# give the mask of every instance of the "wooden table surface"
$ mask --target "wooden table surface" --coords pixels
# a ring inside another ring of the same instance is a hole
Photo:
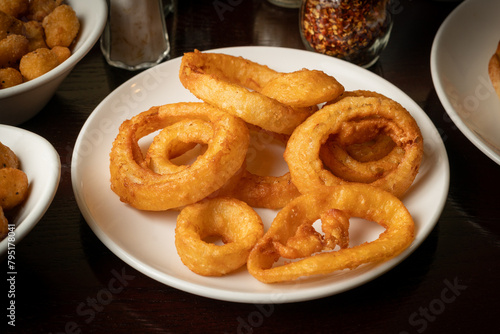
[[[35,118],[18,126],[43,136],[52,143],[61,157],[62,169],[60,185],[52,204],[40,222],[16,247],[17,276],[16,281],[16,327],[7,326],[6,316],[2,320],[9,332],[30,333],[321,333],[488,333],[497,328],[500,308],[499,279],[500,234],[499,207],[500,167],[472,145],[447,116],[432,84],[430,68],[430,51],[435,34],[442,22],[460,2],[399,0],[392,36],[379,61],[370,70],[396,85],[417,102],[430,117],[441,134],[449,157],[451,178],[449,192],[443,212],[436,226],[420,247],[402,263],[380,277],[355,289],[321,299],[296,303],[260,305],[219,301],[187,293],[157,282],[124,263],[100,241],[86,223],[76,203],[71,182],[71,156],[76,139],[85,121],[99,103],[118,86],[138,73],[111,68],[105,61],[98,45],[77,65],[45,108]],[[171,58],[181,57],[184,52],[234,46],[277,46],[304,49],[298,30],[298,10],[275,7],[264,0],[220,1],[183,0],[176,3],[174,13],[167,17],[171,48]],[[118,273],[124,286],[109,298],[109,284]],[[224,3],[226,11],[215,10]]]

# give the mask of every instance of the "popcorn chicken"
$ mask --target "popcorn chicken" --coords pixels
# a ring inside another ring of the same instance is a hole
[[[45,40],[45,36],[43,27],[41,23],[37,21],[29,21],[24,24],[26,31],[25,35],[29,42],[29,51],[33,51],[39,48],[47,48]]]
[[[0,68],[0,89],[11,87],[22,83],[23,82],[23,78],[20,72],[13,68],[9,67],[7,68]]]
[[[29,20],[34,20],[40,22],[57,7],[62,4],[63,0],[31,0],[29,5],[28,12],[27,16]]]
[[[21,35],[25,34],[25,28],[22,21],[13,16],[6,13],[0,10],[0,40],[1,40],[12,34]]]
[[[60,46],[69,47],[76,37],[80,27],[80,23],[74,10],[69,5],[62,5],[57,7],[48,15],[44,19],[42,23],[45,33],[47,45],[51,48],[55,46]]]
[[[59,62],[56,55],[50,50],[46,48],[41,48],[26,54],[22,57],[20,63],[19,68],[22,75],[27,81],[32,80],[46,73],[54,68],[59,65]]]
[[[29,43],[28,39],[24,36],[20,35],[10,35],[0,41],[0,68],[9,67],[16,67],[21,57],[29,51]]]
[[[0,11],[2,11],[17,18],[24,15],[27,11],[29,6],[29,0],[0,0]]]
[[[51,49],[51,50],[56,56],[57,58],[59,63],[61,63],[63,62],[71,56],[71,52],[69,49],[69,48],[61,46],[56,46]]]

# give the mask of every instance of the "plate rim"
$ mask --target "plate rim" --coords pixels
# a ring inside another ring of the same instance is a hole
[[[236,292],[232,291],[225,295],[221,295],[220,289],[209,287],[202,287],[195,283],[183,281],[182,279],[168,275],[142,262],[131,254],[113,242],[94,220],[91,213],[85,204],[85,200],[79,192],[79,179],[77,167],[79,161],[78,148],[89,125],[100,109],[100,106],[105,104],[117,89],[138,79],[139,74],[125,82],[108,95],[94,110],[85,123],[75,143],[71,167],[72,182],[76,200],[87,223],[99,239],[116,255],[126,263],[147,276],[176,289],[189,293],[213,299],[232,302],[251,303],[284,303],[299,302],[322,298],[349,290],[364,284],[384,274],[408,257],[427,237],[435,227],[444,208],[449,190],[449,162],[444,144],[440,136],[436,138],[436,144],[442,156],[444,164],[443,186],[445,190],[436,206],[436,213],[432,217],[432,222],[427,224],[417,240],[401,254],[397,257],[377,265],[378,269],[376,275],[356,277],[354,282],[343,288],[333,291],[316,291],[313,295],[310,290],[324,290],[324,287],[314,287],[304,291],[303,293],[295,291],[293,298],[279,301],[269,299],[271,294],[258,292],[250,294],[246,292]],[[238,52],[250,49],[259,49],[267,51],[278,51],[305,54],[321,58],[328,62],[339,62],[344,66],[349,66],[353,70],[358,71],[384,82],[401,94],[419,111],[419,117],[425,118],[432,126],[431,132],[439,133],[428,116],[416,102],[400,89],[385,79],[367,70],[341,60],[304,50],[283,47],[263,46],[239,46],[237,47],[228,47],[206,50],[202,52]],[[167,62],[179,61],[181,57],[168,60]],[[151,68],[142,73],[148,72]],[[156,65],[161,66],[166,63]]]
[[[462,119],[461,115],[456,111],[451,102],[449,96],[446,92],[442,83],[442,78],[440,73],[438,64],[439,62],[438,58],[441,50],[441,46],[440,42],[443,38],[443,36],[449,32],[449,27],[454,21],[458,15],[467,10],[467,6],[477,6],[480,2],[476,0],[466,0],[458,5],[445,19],[440,26],[435,36],[432,44],[430,57],[431,73],[433,84],[439,99],[447,113],[453,122],[462,133],[473,145],[494,162],[500,165],[500,154],[490,147],[490,145],[473,131]]]

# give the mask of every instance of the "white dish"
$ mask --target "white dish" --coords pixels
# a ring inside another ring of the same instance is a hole
[[[40,136],[31,132],[16,127],[5,125],[0,125],[0,142],[10,148],[18,157],[20,161],[20,168],[26,173],[29,183],[29,193],[26,201],[22,204],[13,221],[8,223],[15,223],[16,227],[14,233],[15,245],[19,242],[30,232],[43,216],[50,205],[54,197],[59,184],[61,163],[59,155],[53,147],[47,140]],[[3,239],[0,243],[0,253],[3,257],[7,251],[8,247],[8,239]]]
[[[85,1],[67,0],[67,2],[74,10],[80,21],[81,26],[76,42],[72,48],[72,55],[60,65],[43,75],[22,84],[0,90],[0,123],[12,125],[18,125],[34,117],[50,100],[60,85],[78,62],[90,51],[101,35],[107,20],[107,5],[105,0],[89,0]]]
[[[236,47],[212,51],[242,56],[283,72],[305,68],[318,69],[333,75],[348,89],[369,89],[378,91],[398,101],[412,113],[421,127],[425,141],[425,155],[421,170],[404,201],[416,221],[416,240],[402,255],[380,265],[367,265],[351,271],[345,271],[322,277],[284,284],[265,285],[256,280],[244,269],[228,276],[217,278],[202,277],[191,272],[181,263],[174,245],[175,212],[155,213],[141,212],[121,203],[118,197],[110,190],[109,153],[120,123],[154,105],[197,100],[180,83],[178,77],[180,58],[174,59],[143,72],[125,83],[105,98],[89,117],[77,139],[72,161],[72,180],[77,202],[87,222],[98,237],[107,247],[128,264],[152,278],[175,288],[206,297],[229,301],[253,303],[282,303],[309,300],[334,294],[353,288],[371,280],[395,266],[417,248],[434,227],[441,213],[447,196],[449,184],[449,169],[447,155],[438,132],[421,108],[399,89],[369,71],[334,58],[306,51],[269,47]],[[358,235],[359,229],[351,234],[354,242],[365,237],[375,239],[380,232],[379,226],[374,224],[364,230],[365,235]],[[257,209],[267,229],[275,215],[276,211]],[[274,170],[277,176],[286,171],[287,165],[275,150],[273,154],[279,164]]]
[[[431,53],[431,70],[433,81],[437,94],[450,118],[459,129],[475,146],[496,163],[500,164],[500,100],[495,92],[490,80],[488,72],[488,63],[495,51],[500,40],[500,2],[496,0],[470,0],[462,3],[445,19],[438,31],[434,40]]]

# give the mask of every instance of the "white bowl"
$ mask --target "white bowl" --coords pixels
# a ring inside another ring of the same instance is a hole
[[[31,132],[15,127],[7,125],[0,125],[0,142],[10,148],[18,157],[20,161],[20,169],[26,173],[29,183],[29,192],[26,201],[21,204],[19,209],[14,218],[9,224],[14,223],[16,226],[14,232],[10,234],[11,241],[6,238],[0,241],[0,257],[3,257],[7,252],[8,248],[13,249],[11,244],[9,248],[9,242],[16,244],[30,232],[43,216],[50,205],[54,197],[59,184],[61,169],[60,157],[54,148],[47,140],[40,136]]]
[[[34,116],[47,104],[54,94],[61,83],[71,71],[78,62],[87,54],[99,39],[107,20],[107,13],[108,9],[105,0],[87,0],[83,1],[73,0],[67,0],[67,2],[75,11],[80,20],[81,26],[77,41],[72,50],[72,55],[65,61],[54,69],[39,77],[19,85],[0,90],[0,123],[14,125],[20,124],[28,120]]]

